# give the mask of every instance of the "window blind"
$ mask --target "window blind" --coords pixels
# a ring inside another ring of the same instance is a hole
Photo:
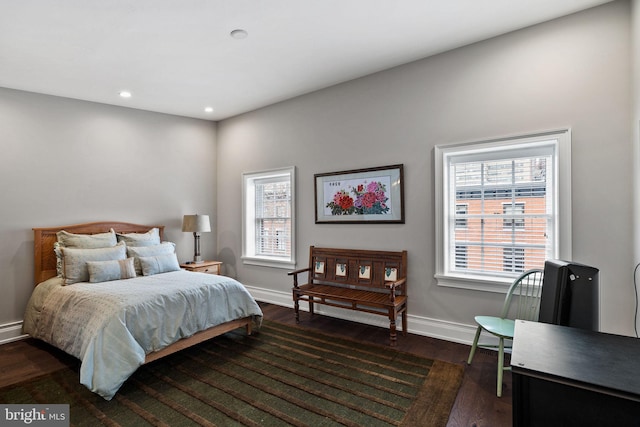
[[[289,178],[272,177],[267,179],[258,179],[255,183],[255,220],[256,254],[262,256],[291,256],[291,250],[291,188]]]
[[[470,273],[484,275],[511,275],[533,268],[542,268],[545,261],[553,251],[552,238],[557,208],[554,203],[552,180],[553,176],[553,149],[544,150],[536,149],[523,153],[516,150],[500,150],[475,156],[467,153],[460,157],[452,156],[448,158],[449,181],[448,232],[448,270],[457,273]]]

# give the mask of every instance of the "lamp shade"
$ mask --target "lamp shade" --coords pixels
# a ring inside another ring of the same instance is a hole
[[[203,232],[210,232],[211,230],[209,216],[207,215],[199,215],[184,215],[183,219],[182,230],[184,232],[192,232],[196,233]]]

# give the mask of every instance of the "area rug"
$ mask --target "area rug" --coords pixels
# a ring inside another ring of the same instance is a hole
[[[334,426],[445,426],[462,380],[463,366],[402,353],[386,346],[370,345],[305,329],[265,321],[258,332],[249,337],[240,329],[143,366],[130,378],[111,401],[105,401],[79,384],[77,370],[65,369],[25,382],[0,389],[0,403],[70,403],[71,425],[142,426],[147,425],[184,426],[192,425],[215,426],[245,425],[250,426]]]

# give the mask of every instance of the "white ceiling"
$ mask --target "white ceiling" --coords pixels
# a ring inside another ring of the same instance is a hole
[[[210,120],[219,120],[319,89],[601,4],[611,0],[107,0],[5,0],[0,3],[0,87],[10,88]],[[238,40],[229,36],[233,29],[246,29],[248,37]],[[125,100],[118,95],[121,90],[130,90],[134,96]],[[214,107],[214,113],[204,113],[204,106]]]

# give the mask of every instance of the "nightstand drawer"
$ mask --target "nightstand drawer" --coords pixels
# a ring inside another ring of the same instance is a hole
[[[196,264],[180,264],[181,268],[183,268],[188,271],[205,273],[218,275],[221,274],[221,268],[222,262],[216,261],[206,261]]]

